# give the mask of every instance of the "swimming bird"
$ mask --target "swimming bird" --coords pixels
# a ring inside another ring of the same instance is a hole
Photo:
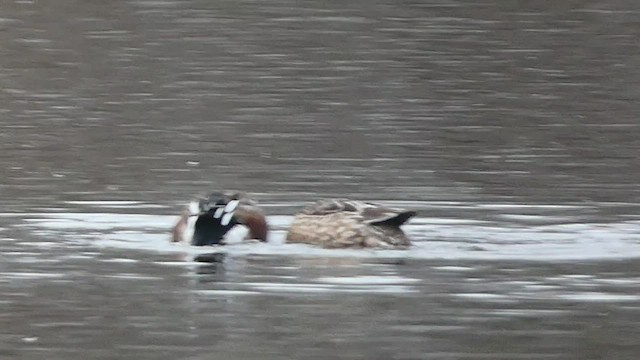
[[[187,208],[183,210],[177,222],[172,229],[172,242],[179,242],[189,240],[191,245],[198,246],[221,244],[224,242],[224,237],[235,225],[245,225],[248,229],[247,239],[257,239],[261,241],[266,241],[268,229],[265,215],[255,202],[244,194],[239,192],[226,191],[224,192],[214,192],[191,203]]]
[[[303,243],[317,245],[327,248],[391,248],[402,249],[410,246],[411,242],[400,227],[404,223],[416,215],[416,211],[411,211],[389,208],[378,204],[344,199],[328,199],[319,201],[309,206],[296,215],[288,231],[286,238],[287,243]]]

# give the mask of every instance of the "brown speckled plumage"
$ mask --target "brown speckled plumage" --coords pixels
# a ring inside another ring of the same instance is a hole
[[[306,208],[296,215],[287,235],[287,242],[294,243],[304,243],[318,245],[327,248],[407,248],[412,244],[400,227],[404,223],[416,214],[416,212],[389,208],[375,204],[349,200],[322,200]]]

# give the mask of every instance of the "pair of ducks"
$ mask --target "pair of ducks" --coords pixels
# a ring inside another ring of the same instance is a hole
[[[389,208],[376,204],[350,200],[333,199],[318,201],[296,214],[285,239],[289,243],[302,243],[315,245],[327,248],[391,248],[402,249],[408,247],[412,244],[400,227],[405,222],[417,214],[416,212]],[[268,227],[265,215],[255,202],[241,193],[233,192],[215,192],[199,200],[183,211],[172,231],[172,241],[179,242],[189,240],[192,245],[199,246],[221,244],[226,233],[237,225],[245,225],[248,229],[247,239],[256,239],[264,242],[267,238]]]

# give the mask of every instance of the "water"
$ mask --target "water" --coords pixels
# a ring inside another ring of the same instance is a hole
[[[0,5],[0,202],[0,358],[266,359],[636,359],[640,349],[640,266],[639,122],[638,3],[630,0],[521,3],[502,1],[365,2],[357,1],[127,1],[104,4],[63,0],[54,2],[6,1]],[[374,200],[420,212],[405,229],[416,242],[409,251],[327,250],[282,243],[291,215],[310,200],[332,196]],[[224,248],[200,249],[168,243],[168,230],[181,206],[195,194],[230,188],[253,192],[267,211],[272,230],[269,244],[237,243]]]

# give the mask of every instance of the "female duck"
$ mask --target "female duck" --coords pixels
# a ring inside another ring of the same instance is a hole
[[[371,203],[339,199],[322,200],[304,209],[294,217],[294,220],[287,234],[286,241],[290,243],[302,243],[318,245],[327,248],[362,248],[371,247],[400,249],[408,247],[412,244],[400,227],[405,222],[417,214],[416,212],[389,208]]]
[[[224,242],[224,236],[235,226],[240,224],[248,227],[247,239],[257,239],[261,241],[266,241],[268,228],[265,216],[255,202],[240,192],[214,192],[205,197],[191,203],[189,207],[183,211],[178,221],[172,229],[172,242],[180,242],[188,239],[192,245],[197,246],[220,244]]]

